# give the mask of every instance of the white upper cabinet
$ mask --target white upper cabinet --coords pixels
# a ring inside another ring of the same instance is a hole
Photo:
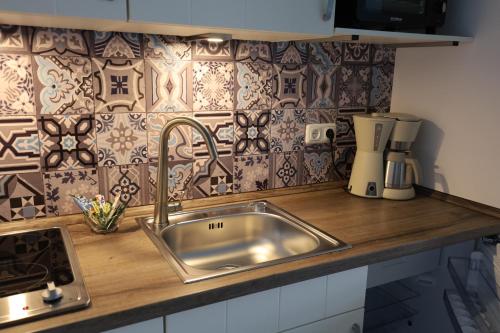
[[[191,0],[129,0],[129,21],[133,22],[152,23],[177,24],[189,25],[191,22]]]
[[[55,0],[56,4],[56,15],[61,16],[70,16],[94,19],[101,19],[123,21],[124,23],[127,19],[127,1],[125,0]]]
[[[327,37],[333,35],[333,21],[334,13],[332,8],[332,14],[327,21],[323,17],[327,10],[328,0],[246,0],[246,15],[245,20],[247,29],[278,32],[284,32]],[[334,0],[331,5],[334,6]]]
[[[191,24],[198,26],[231,28],[245,28],[244,20],[245,18],[245,0],[191,0]]]
[[[0,9],[2,12],[17,13],[23,13],[42,14],[55,15],[55,0],[0,0]]]

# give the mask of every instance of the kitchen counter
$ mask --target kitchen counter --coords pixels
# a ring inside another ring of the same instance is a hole
[[[274,190],[191,201],[185,203],[185,209],[246,200],[267,200],[326,232],[352,245],[352,249],[226,276],[191,284],[183,284],[174,271],[135,221],[135,217],[152,215],[152,206],[141,207],[128,209],[122,225],[117,233],[106,235],[93,234],[78,215],[43,219],[28,222],[6,223],[0,225],[0,231],[61,224],[67,225],[74,243],[86,285],[91,298],[91,306],[84,310],[7,328],[1,332],[22,332],[39,331],[62,332],[97,332],[256,292],[373,263],[440,247],[490,234],[500,233],[500,219],[495,217],[426,196],[420,195],[414,200],[402,202],[359,198],[346,193],[336,184],[323,184],[283,190]]]

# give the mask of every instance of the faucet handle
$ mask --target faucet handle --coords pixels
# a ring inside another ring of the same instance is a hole
[[[185,194],[185,190],[181,190],[180,192],[179,190],[179,198],[178,200],[170,201],[168,204],[168,212],[176,212],[182,210],[182,201],[184,198]]]

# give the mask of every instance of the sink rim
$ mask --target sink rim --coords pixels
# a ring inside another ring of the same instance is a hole
[[[163,257],[167,260],[181,280],[186,284],[256,269],[299,260],[324,254],[336,252],[352,248],[352,246],[336,238],[265,200],[259,200],[247,202],[221,205],[200,209],[190,210],[177,212],[169,215],[169,220],[173,221],[185,218],[185,219],[166,226],[162,226],[158,227],[154,225],[152,216],[136,218],[136,221],[159,250]],[[238,214],[227,212],[242,210],[246,209],[248,213],[264,213],[276,215],[284,222],[316,238],[319,244],[314,250],[304,253],[271,260],[251,265],[243,266],[226,270],[206,270],[193,267],[187,264],[179,258],[162,237],[163,233],[182,224],[191,223],[198,223],[219,216],[224,215],[229,216]],[[198,216],[198,218],[189,219],[189,216]],[[216,213],[221,211],[221,215]]]

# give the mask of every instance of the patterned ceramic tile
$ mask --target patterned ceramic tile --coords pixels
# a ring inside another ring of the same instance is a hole
[[[274,65],[273,88],[273,108],[306,108],[307,79],[307,65]]]
[[[59,216],[78,213],[82,211],[78,208],[74,203],[70,195],[74,195],[78,194],[88,197],[93,197],[99,192],[98,177],[97,170],[92,168],[62,171],[49,172],[43,173],[43,179],[44,183],[46,207],[48,216]]]
[[[225,157],[220,157],[215,161],[208,158],[198,159],[195,160],[193,166],[193,198],[202,198],[233,193],[233,156],[223,156]]]
[[[368,113],[386,113],[390,112],[390,106],[373,106],[368,108]]]
[[[307,64],[308,58],[308,50],[309,44],[305,42],[298,42],[293,41],[289,42],[278,42],[273,44],[274,64]]]
[[[270,175],[271,184],[271,188],[278,188],[296,186],[301,185],[303,180],[303,151],[297,151],[295,152],[273,153],[271,157]]]
[[[93,55],[97,57],[112,58],[126,58],[131,59],[136,58],[140,58],[142,54],[141,53],[142,35],[137,33],[112,32],[94,31]]]
[[[326,66],[319,64],[310,64],[308,72],[308,96],[307,98],[309,107],[314,108],[330,108],[335,107],[336,90],[337,74],[339,71],[340,66]]]
[[[253,41],[235,41],[235,60],[243,62],[261,62],[272,63],[272,48],[271,43],[267,42]]]
[[[0,54],[0,86],[0,115],[22,115],[35,113],[33,98],[33,81],[31,57],[27,55],[18,55]]]
[[[0,174],[26,173],[40,170],[40,151],[36,118],[33,116],[23,116],[21,117],[4,117],[0,118]]]
[[[339,107],[345,107],[349,106],[358,107],[358,106],[365,107],[368,103],[370,87],[371,67],[367,66],[341,66],[338,76],[339,82],[337,88],[337,102]]]
[[[147,138],[146,114],[142,113],[120,113],[116,114],[100,114],[96,115],[96,127],[98,151],[99,166],[106,166],[147,163],[148,159]]]
[[[390,106],[391,101],[392,87],[394,66],[389,64],[385,65],[380,65],[372,66],[372,79],[371,77],[372,84],[370,93],[370,97],[369,106]]]
[[[189,126],[179,126],[172,130],[169,137],[169,160],[188,160],[192,159],[192,128]],[[148,116],[148,152],[150,160],[158,157],[159,149],[159,137],[162,129],[168,121],[180,116],[192,117],[192,113],[150,113]]]
[[[365,114],[367,109],[361,108],[352,108],[350,109],[340,109],[337,116],[336,121],[337,132],[336,139],[338,143],[342,142],[355,144],[355,133],[354,128],[353,115],[360,114]]]
[[[193,163],[192,161],[174,161],[169,164],[168,177],[168,201],[177,200],[181,200],[192,199]],[[156,200],[157,188],[157,171],[158,164],[156,163],[150,163],[149,167],[150,199],[152,204]]]
[[[233,114],[231,111],[217,112],[194,112],[194,118],[206,126],[215,142],[217,150],[219,156],[232,156],[234,135]],[[209,157],[208,149],[201,135],[197,130],[193,129],[193,157],[198,158]]]
[[[343,43],[343,63],[348,64],[369,64],[371,59],[370,56],[371,48],[370,44],[360,43]]]
[[[372,63],[375,65],[380,65],[378,64],[387,65],[394,65],[395,63],[396,52],[396,48],[386,47],[388,46],[382,45],[372,45],[372,49],[373,59]]]
[[[272,110],[271,121],[271,133],[270,146],[272,152],[280,152],[299,151],[304,149],[304,140],[306,120],[306,111],[302,109],[284,109],[279,110]]]
[[[269,155],[253,155],[251,156],[237,156],[234,160],[234,185],[233,189],[235,193],[249,192],[254,191],[261,191],[269,188]]]
[[[208,111],[227,110],[232,110],[234,106],[233,98],[234,94],[234,64],[229,62],[194,62],[193,67],[193,107],[195,111],[208,110]]]
[[[251,111],[236,111],[234,118],[234,155],[241,155],[264,154],[269,152],[270,146],[270,124],[271,112],[266,110],[255,110]]]
[[[335,109],[308,109],[306,112],[306,123],[308,124],[329,123],[335,123],[336,118],[337,114],[337,110]]]
[[[66,170],[90,167],[95,167],[97,164],[96,140],[94,119],[94,115],[66,115],[62,116],[48,115],[39,117],[39,133],[41,148],[41,160],[42,168],[47,171],[58,170]]]
[[[310,63],[319,64],[325,66],[329,66],[340,65],[342,61],[342,42],[316,42],[314,43],[310,43]]]
[[[215,61],[220,60],[233,60],[233,45],[232,41],[218,42],[211,42],[203,40],[199,40],[194,42],[193,41],[192,52],[192,60],[213,60]]]
[[[127,165],[107,167],[99,167],[99,192],[105,196],[107,200],[111,201],[118,195],[120,195],[120,201],[129,207],[149,204],[150,200],[149,177],[149,171],[147,163],[140,165]]]
[[[62,55],[83,56],[87,56],[90,54],[89,49],[89,37],[88,32],[79,30],[71,29],[49,28],[34,28],[31,36],[32,52],[36,54],[51,55]]]
[[[38,172],[13,175],[6,175],[0,176],[0,222],[5,222],[46,216],[44,194],[42,178],[42,174]]]
[[[192,63],[185,61],[170,61],[159,59],[146,60],[145,71],[147,100],[147,112],[176,112],[191,111],[193,106],[192,95],[193,95],[192,86]]]
[[[146,59],[153,58],[158,58],[166,60],[170,63],[179,60],[191,60],[192,46],[192,42],[184,42],[180,37],[161,35],[152,35],[146,34],[143,36],[144,44],[144,55]]]
[[[95,112],[145,112],[144,62],[142,60],[122,59],[109,59],[93,58],[93,78],[95,102]]]
[[[26,53],[30,52],[28,35],[29,33],[29,29],[28,27],[12,25],[0,25],[0,51],[10,53]]]
[[[267,109],[271,107],[273,93],[272,82],[273,78],[272,65],[256,63],[236,63],[235,97],[235,109]]]
[[[356,146],[351,144],[338,144],[335,154],[335,164],[338,171],[342,174],[344,178],[349,178],[351,174],[353,164],[356,151]]]
[[[332,159],[330,150],[305,150],[304,155],[304,171],[303,184],[313,184],[325,182],[332,180],[333,176],[332,171]]]
[[[85,114],[94,112],[94,105],[92,81],[92,72],[90,59],[82,57],[37,56],[34,57],[35,95],[36,106],[39,114]]]

